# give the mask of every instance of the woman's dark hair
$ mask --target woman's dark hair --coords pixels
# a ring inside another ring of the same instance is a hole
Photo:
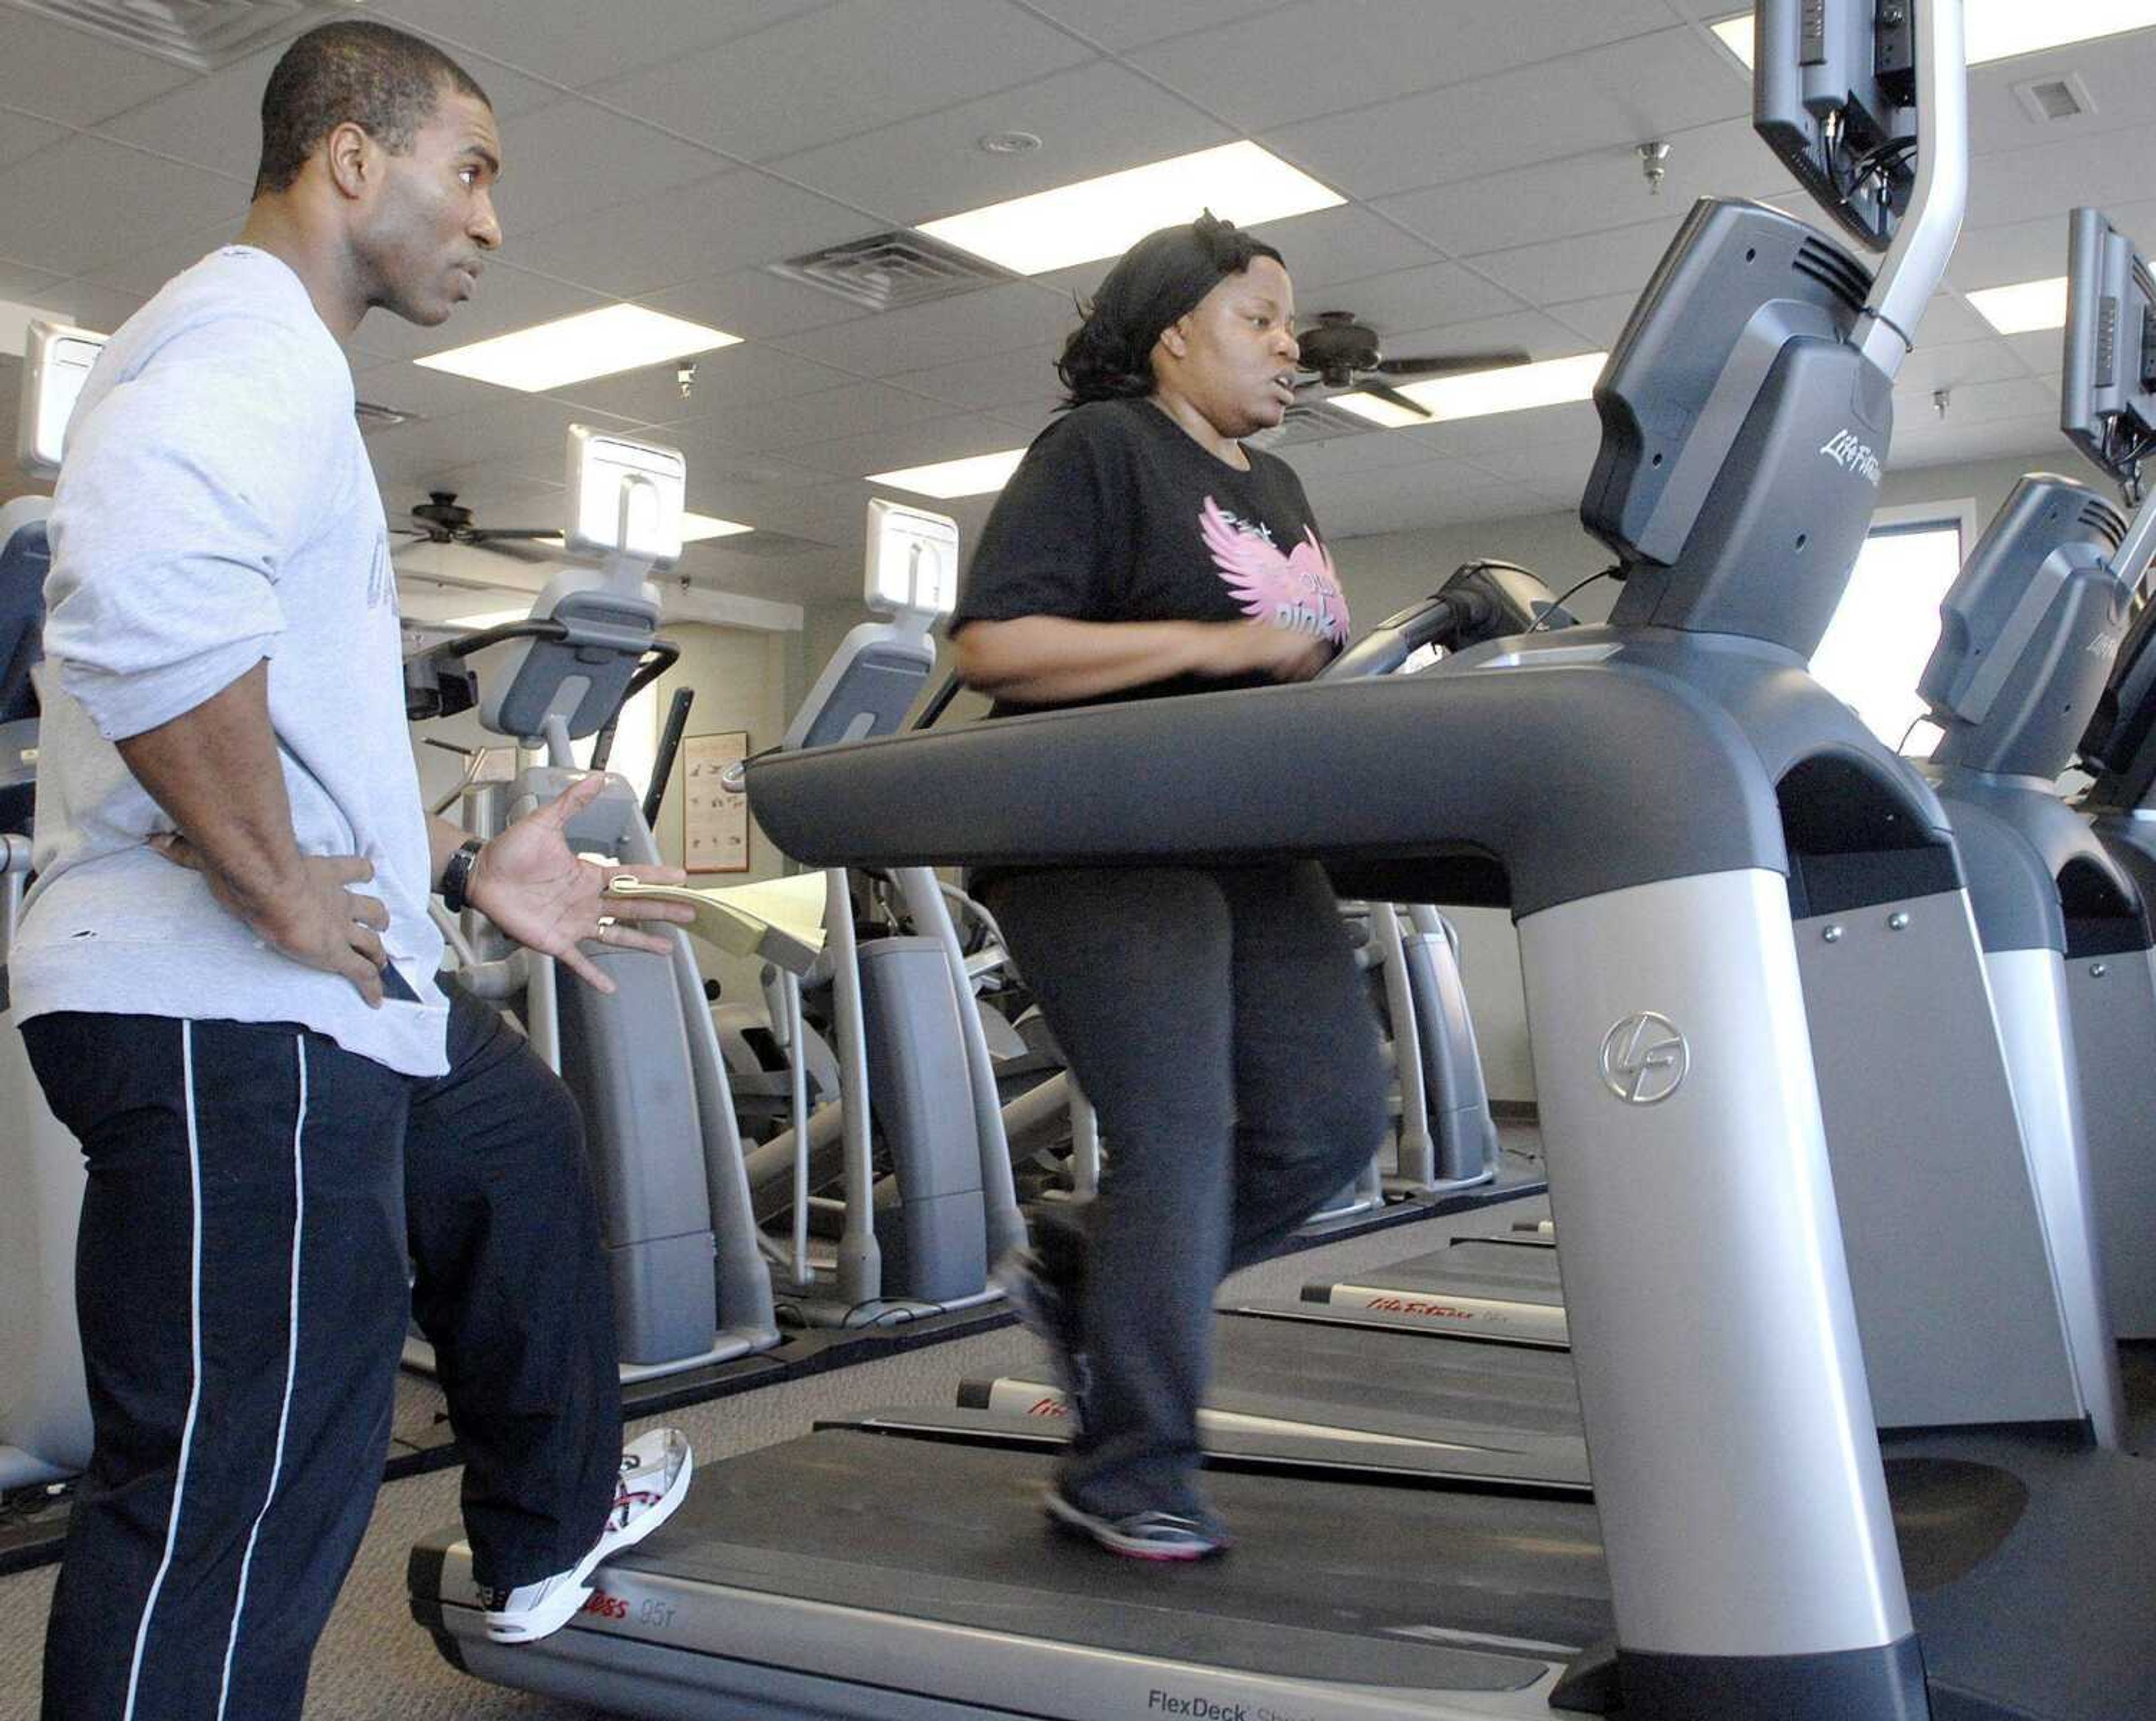
[[[1162,331],[1198,304],[1220,279],[1245,272],[1255,257],[1285,263],[1278,249],[1206,212],[1194,223],[1160,229],[1136,243],[1112,268],[1091,304],[1080,306],[1084,320],[1068,341],[1055,367],[1068,393],[1062,409],[1102,400],[1144,397],[1154,391],[1150,354]]]
[[[261,104],[263,144],[254,197],[285,191],[295,182],[316,145],[340,123],[357,123],[393,155],[408,152],[419,130],[433,117],[444,90],[451,90],[492,105],[480,85],[449,56],[419,38],[383,24],[357,20],[329,23],[305,33],[292,42],[271,73]]]

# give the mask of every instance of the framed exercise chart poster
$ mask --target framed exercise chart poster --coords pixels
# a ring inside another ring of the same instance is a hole
[[[723,773],[747,757],[749,735],[745,730],[686,737],[683,743],[683,866],[690,873],[745,873],[750,869],[749,815],[745,794],[724,786]]]

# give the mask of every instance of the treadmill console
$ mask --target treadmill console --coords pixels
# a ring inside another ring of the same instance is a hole
[[[1761,0],[1755,11],[1755,129],[1799,182],[1855,240],[1872,250],[1885,250],[1907,209],[1916,171],[1914,0]]]
[[[2068,294],[2062,384],[2061,428],[2089,459],[2108,475],[2130,489],[2138,488],[2139,463],[2156,445],[2156,279],[2130,240],[2094,208],[2076,208],[2071,216]]]
[[[2075,479],[2039,474],[2025,476],[1988,525],[1941,603],[1941,635],[1917,685],[1931,720],[1945,732],[1933,761],[1985,772],[2053,778],[2066,766],[2098,698],[2126,622],[2126,595],[2110,565],[2125,536],[2127,521],[2108,501]]]

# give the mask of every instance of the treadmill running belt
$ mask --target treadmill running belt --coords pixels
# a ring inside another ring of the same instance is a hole
[[[1543,1677],[1548,1662],[1614,1630],[1596,1514],[1585,1503],[1306,1482],[1285,1488],[1258,1477],[1216,1473],[1207,1488],[1240,1539],[1228,1558],[1171,1570],[1117,1560],[1051,1528],[1040,1509],[1052,1461],[1039,1456],[830,1431],[701,1467],[677,1517],[645,1544],[609,1564],[601,1589],[636,1595],[658,1584],[685,1612],[670,1640],[690,1647],[685,1596],[728,1587],[1129,1654],[1294,1677],[1421,1689],[1517,1690]],[[446,1536],[414,1553],[415,1611],[445,1586],[454,1601],[469,1573],[440,1570]],[[634,1630],[582,1617],[559,1638],[565,1655],[584,1630]]]

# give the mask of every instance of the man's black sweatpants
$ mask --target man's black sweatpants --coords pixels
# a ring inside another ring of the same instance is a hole
[[[78,1490],[46,1639],[44,1712],[49,1721],[270,1721],[300,1713],[311,1653],[366,1527],[388,1439],[396,1371],[409,1313],[436,1345],[453,1422],[466,1448],[465,1519],[484,1582],[513,1587],[573,1564],[603,1527],[619,1455],[619,1409],[610,1304],[574,1100],[495,1012],[452,990],[449,1074],[415,1082],[298,1026],[66,1012],[31,1019],[22,1032],[49,1104],[83,1145],[89,1171],[78,1246],[77,1298],[95,1432],[92,1462]]]

